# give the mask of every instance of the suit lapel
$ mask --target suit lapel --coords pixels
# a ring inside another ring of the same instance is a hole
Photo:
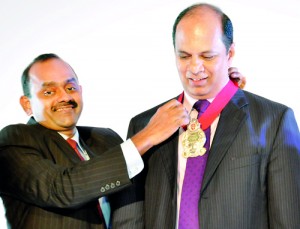
[[[169,181],[172,186],[176,183],[177,169],[177,163],[178,157],[177,159],[178,149],[178,135],[179,131],[177,131],[167,140],[163,143],[159,149],[161,157],[163,162],[164,168],[169,179]]]
[[[48,136],[52,138],[51,139],[49,142],[49,144],[51,144],[53,148],[53,151],[59,152],[61,154],[65,155],[69,160],[73,162],[77,162],[81,161],[77,154],[75,152],[62,136],[61,136],[55,131],[51,131],[51,134]],[[56,149],[58,150],[55,150]]]
[[[32,125],[33,125],[38,129],[41,134],[42,135],[46,136],[45,139],[47,143],[49,149],[52,153],[51,154],[54,158],[52,159],[56,161],[65,160],[65,157],[67,157],[69,161],[76,162],[80,161],[80,159],[74,151],[65,140],[64,138],[57,133],[57,131],[46,128],[38,123],[39,122],[36,122],[34,118],[30,118],[27,124]]]
[[[179,131],[176,131],[162,146],[160,149],[161,152],[156,152],[161,155],[161,157],[163,164],[163,168],[168,178],[168,184],[172,193],[170,193],[170,198],[172,207],[171,211],[172,219],[176,218],[177,200],[177,178],[178,150],[178,145]],[[170,228],[174,228],[174,224],[170,225],[169,224]],[[169,223],[174,223],[173,219],[171,222]]]
[[[217,128],[214,138],[213,143],[210,150],[203,181],[201,193],[205,190],[208,184],[216,170],[219,165],[226,154],[230,146],[234,140],[238,132],[242,125],[245,121],[248,115],[241,108],[248,104],[243,92],[240,89],[234,96],[231,100],[226,106],[221,113]]]
[[[179,130],[177,130],[173,135],[164,142],[161,148],[161,153],[164,166],[165,170],[168,175],[169,180],[171,187],[174,186],[173,193],[175,197],[177,194],[177,188],[178,160],[178,148],[179,134]],[[176,98],[172,98],[178,100],[180,96],[179,94]],[[176,197],[173,201],[177,201]]]

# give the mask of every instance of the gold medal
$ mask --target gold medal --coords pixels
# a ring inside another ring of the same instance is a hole
[[[187,127],[187,131],[183,133],[182,143],[183,147],[183,157],[187,158],[189,157],[193,157],[202,156],[206,153],[206,149],[207,148],[203,147],[206,141],[206,137],[204,131],[200,128],[200,124],[196,118],[191,118],[191,120]]]

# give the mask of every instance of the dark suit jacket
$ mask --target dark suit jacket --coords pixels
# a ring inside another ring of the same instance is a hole
[[[50,130],[40,125],[31,119],[28,124],[11,125],[1,130],[0,137],[0,192],[6,211],[6,216],[11,228],[49,229],[60,228],[104,228],[97,210],[97,199],[101,196],[116,192],[130,183],[125,162],[120,145],[123,141],[116,133],[109,129],[89,127],[77,127],[81,143],[90,156],[92,160],[82,162],[70,146],[56,131]]]
[[[209,154],[207,165],[203,182],[199,204],[199,212],[201,229],[256,229],[277,228],[300,229],[300,134],[292,110],[285,106],[268,100],[240,89],[222,111]],[[115,206],[114,219],[115,228],[124,228],[171,229],[175,228],[176,220],[177,194],[177,169],[178,131],[166,141],[153,148],[144,155],[145,169],[137,178],[135,185],[124,191],[119,197],[119,205]],[[128,135],[130,137],[144,127],[155,112],[159,106],[142,113],[133,118],[130,123]],[[129,211],[134,211],[136,215],[128,215]]]

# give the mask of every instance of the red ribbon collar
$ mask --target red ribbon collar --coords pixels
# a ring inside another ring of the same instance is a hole
[[[201,129],[205,130],[206,129],[210,126],[215,119],[221,112],[223,109],[234,95],[237,92],[238,88],[230,79],[229,81],[226,85],[218,94],[213,101],[208,107],[207,109],[198,120],[201,125]],[[183,91],[179,96],[178,101],[183,104],[184,93]]]

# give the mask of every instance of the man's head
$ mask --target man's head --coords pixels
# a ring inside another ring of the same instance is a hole
[[[234,55],[233,32],[232,24],[230,20],[221,10],[214,6],[207,4],[198,4],[187,8],[180,13],[175,21],[173,28],[173,41],[175,52],[177,67],[185,92],[197,99],[206,99],[215,97],[221,89],[225,86],[228,81],[228,69],[230,66]]]
[[[21,105],[26,113],[33,116],[37,122],[46,127],[61,132],[67,132],[73,130],[80,116],[83,107],[82,94],[82,90],[75,72],[70,65],[63,61],[61,58],[54,54],[43,54],[34,59],[34,60],[24,71],[22,77],[22,83],[24,95],[20,99]]]

